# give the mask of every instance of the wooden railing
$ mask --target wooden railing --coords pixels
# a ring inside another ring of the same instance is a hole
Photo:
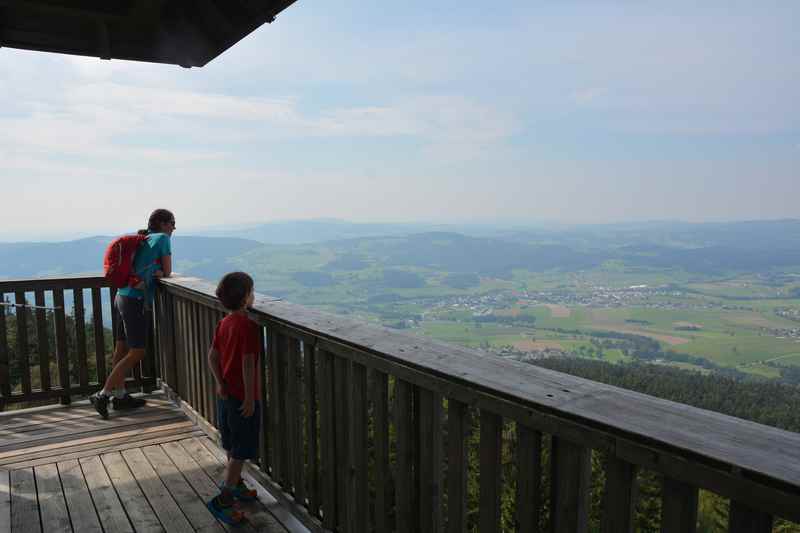
[[[116,291],[108,286],[102,277],[75,276],[66,278],[47,278],[27,280],[0,281],[0,382],[0,409],[9,404],[35,404],[53,400],[68,404],[73,396],[85,396],[101,388],[110,368],[117,314],[111,305]],[[127,382],[128,387],[148,391],[156,387],[155,354],[152,344],[142,364],[136,367]],[[15,324],[12,330],[16,340],[10,344],[8,330],[12,317]]]
[[[699,488],[730,498],[730,532],[770,532],[774,515],[800,522],[800,435],[453,346],[324,313],[259,295],[250,313],[263,332],[263,434],[259,463],[264,480],[279,489],[295,512],[308,526],[345,532],[382,531],[466,531],[469,512],[481,533],[501,531],[501,494],[512,486],[513,522],[504,529],[538,532],[543,512],[554,532],[578,532],[587,530],[592,449],[607,457],[601,528],[607,532],[633,531],[637,470],[643,468],[663,475],[661,531],[684,533],[696,530]],[[195,278],[175,278],[163,281],[156,308],[160,371],[167,386],[204,420],[215,423],[214,390],[205,359],[216,321],[224,315],[211,283]],[[543,494],[543,444],[549,436],[549,493]],[[479,483],[477,502],[468,507],[468,477]],[[508,440],[513,440],[513,469],[502,469]],[[470,434],[480,433],[476,460],[469,461]]]

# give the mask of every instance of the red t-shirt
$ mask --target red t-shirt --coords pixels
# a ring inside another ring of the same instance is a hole
[[[242,314],[234,313],[227,316],[217,324],[212,345],[220,355],[220,365],[224,384],[228,394],[242,401],[244,400],[245,394],[243,375],[243,360],[246,355],[255,357],[255,366],[256,371],[253,377],[255,400],[261,399],[261,385],[259,360],[260,352],[260,338],[258,330],[258,325]]]

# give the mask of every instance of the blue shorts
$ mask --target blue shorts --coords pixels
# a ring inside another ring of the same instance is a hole
[[[261,420],[259,402],[255,401],[255,409],[253,415],[248,418],[243,417],[239,409],[243,402],[232,396],[229,396],[225,399],[217,399],[218,421],[218,428],[221,434],[222,446],[234,460],[254,460],[258,458],[259,452],[260,424]]]

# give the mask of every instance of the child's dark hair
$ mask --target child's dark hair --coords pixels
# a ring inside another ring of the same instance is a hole
[[[224,307],[229,310],[234,311],[241,309],[245,301],[245,299],[253,288],[254,282],[251,276],[243,272],[232,272],[225,275],[220,281],[216,290],[216,295]]]
[[[175,219],[174,215],[171,211],[161,208],[153,211],[149,216],[147,229],[143,229],[138,231],[139,234],[146,235],[152,233],[157,233],[161,231],[162,224],[174,223]]]

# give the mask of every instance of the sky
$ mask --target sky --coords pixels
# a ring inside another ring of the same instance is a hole
[[[653,2],[589,0],[549,2],[511,0],[497,4],[467,0],[384,2],[353,0],[326,2],[299,1],[202,69],[195,69],[0,49],[0,240],[15,240],[111,233],[141,227],[151,209],[164,206],[175,211],[179,230],[268,221],[330,217],[355,221],[448,222],[511,220],[592,223],[662,220],[711,221],[800,217],[800,31],[800,1]]]

